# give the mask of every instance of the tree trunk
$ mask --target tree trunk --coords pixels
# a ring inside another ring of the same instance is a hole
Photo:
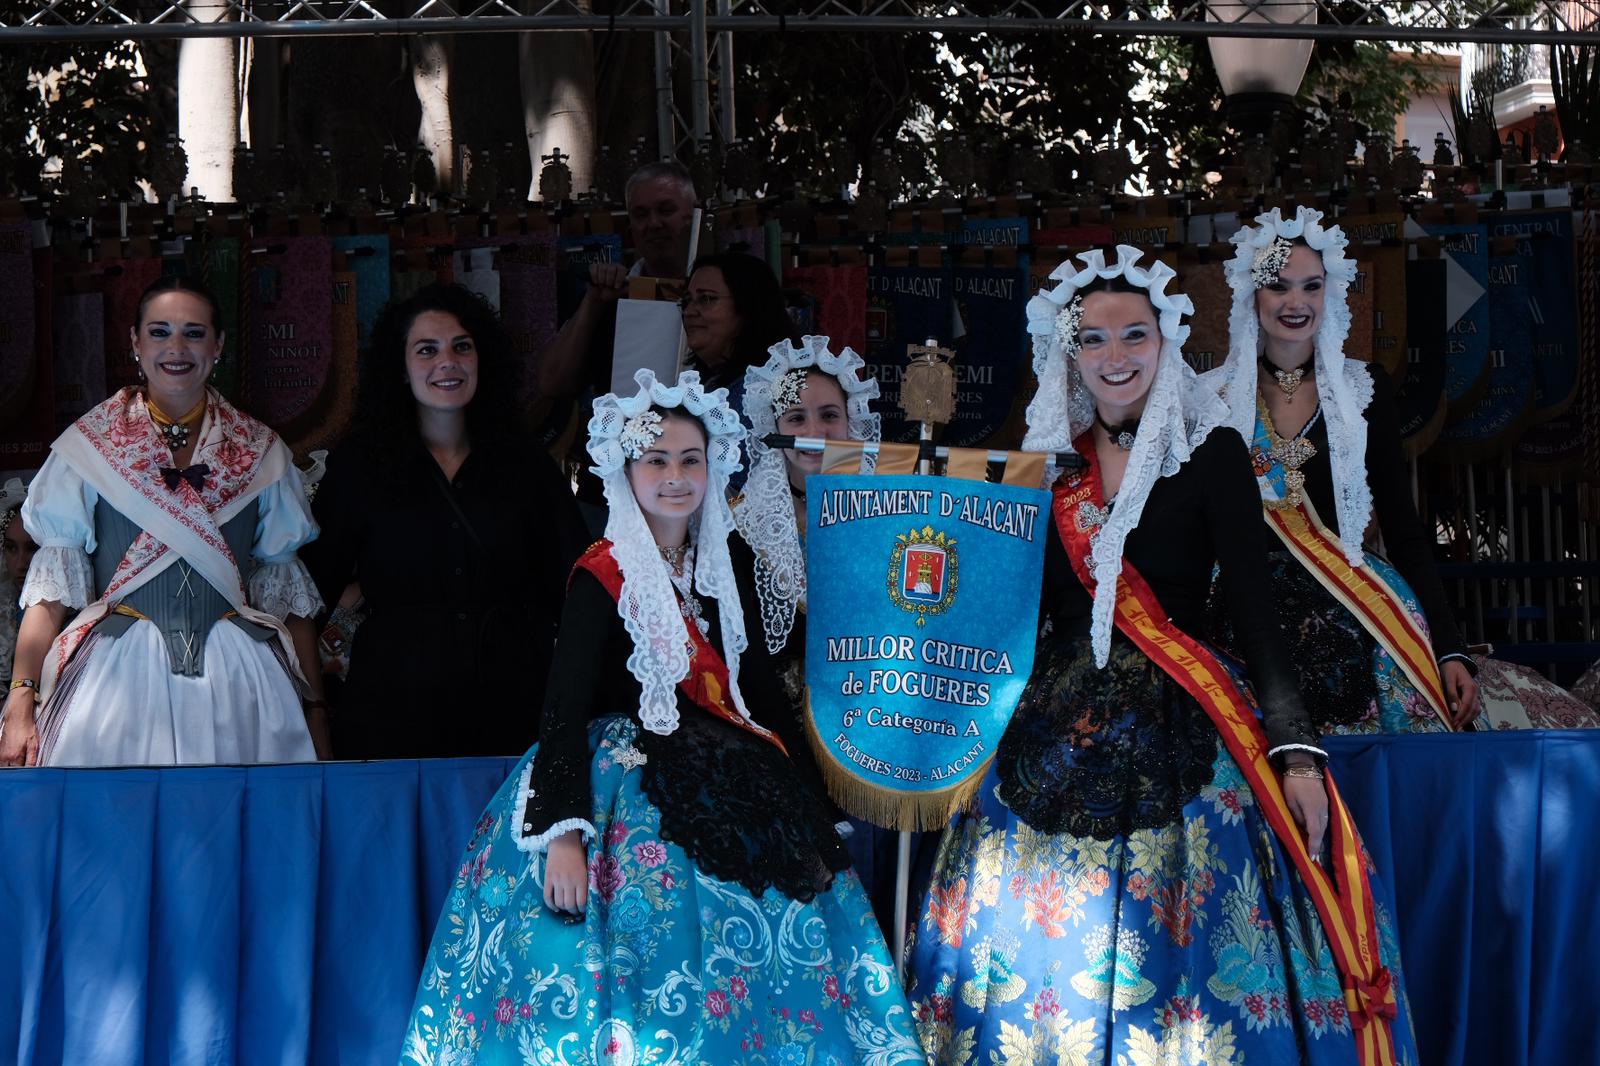
[[[238,137],[237,48],[235,40],[224,38],[185,39],[180,46],[178,62],[179,133],[183,141],[188,163],[185,189],[197,188],[202,198],[210,202],[233,202],[232,155]],[[189,0],[188,9],[200,22],[223,21],[229,9],[222,0]]]
[[[567,163],[573,173],[573,195],[580,195],[590,189],[597,146],[597,133],[594,55],[588,32],[528,32],[519,34],[520,76],[526,132],[533,176],[529,198],[538,199],[538,179],[543,157],[557,148],[573,157]]]
[[[447,35],[420,35],[412,39],[411,46],[413,84],[421,107],[418,142],[431,153],[441,192],[453,189],[455,144],[450,114],[450,94],[451,38]]]

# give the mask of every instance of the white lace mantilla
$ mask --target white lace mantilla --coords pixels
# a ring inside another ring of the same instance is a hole
[[[1279,239],[1301,239],[1321,256],[1326,276],[1324,316],[1314,341],[1314,370],[1320,405],[1327,430],[1335,496],[1337,536],[1352,567],[1364,564],[1362,538],[1372,513],[1372,499],[1365,468],[1367,429],[1364,413],[1371,401],[1373,382],[1365,365],[1345,358],[1343,350],[1352,322],[1347,294],[1356,274],[1356,263],[1345,255],[1347,240],[1339,226],[1322,226],[1323,212],[1301,205],[1292,219],[1285,219],[1280,208],[1257,216],[1254,226],[1242,227],[1231,239],[1238,249],[1225,270],[1232,293],[1229,354],[1223,366],[1204,374],[1204,382],[1224,397],[1230,409],[1228,421],[1247,442],[1254,438],[1258,366],[1263,347],[1255,301],[1257,282],[1251,269],[1258,251]],[[1264,498],[1273,499],[1275,495],[1264,478],[1260,480]]]
[[[762,366],[749,368],[745,374],[743,408],[752,430],[748,445],[752,468],[734,515],[741,534],[756,554],[755,579],[766,645],[774,655],[786,646],[797,611],[806,596],[805,557],[784,453],[767,447],[761,439],[776,430],[778,411],[775,396],[787,374],[795,370],[815,370],[835,378],[844,393],[849,431],[852,440],[877,442],[881,435],[881,416],[870,411],[870,403],[880,395],[878,381],[864,373],[864,360],[848,346],[838,355],[831,353],[828,337],[805,336],[798,347],[786,339],[769,348],[770,359]]]
[[[624,579],[616,607],[633,644],[627,667],[641,687],[639,714],[641,726],[663,736],[674,731],[679,721],[676,687],[688,674],[690,657],[683,619],[666,564],[626,478],[626,458],[619,437],[627,420],[653,406],[682,409],[701,420],[707,429],[709,478],[705,498],[690,534],[696,549],[695,590],[718,601],[724,659],[729,669],[731,701],[742,716],[749,717],[737,679],[739,656],[748,646],[727,540],[735,525],[726,497],[728,474],[740,468],[739,444],[744,435],[743,424],[726,403],[726,390],[703,391],[697,371],[685,371],[671,388],[658,382],[653,372],[642,368],[634,375],[640,391],[627,398],[610,393],[595,400],[588,449],[596,465],[591,470],[601,478],[610,512],[605,534]]]
[[[19,603],[25,609],[41,602],[55,602],[75,611],[83,608],[98,598],[95,591],[92,566],[88,555],[81,547],[54,545],[40,548],[32,559]]]
[[[1028,431],[1023,443],[1025,450],[1054,452],[1073,451],[1073,443],[1093,425],[1094,406],[1075,361],[1067,356],[1055,320],[1079,292],[1098,280],[1120,276],[1146,291],[1157,312],[1163,343],[1157,369],[1116,499],[1117,503],[1092,545],[1092,566],[1096,587],[1091,619],[1091,639],[1097,665],[1104,668],[1108,660],[1118,580],[1126,538],[1136,526],[1155,481],[1175,473],[1212,430],[1225,422],[1229,411],[1212,389],[1202,384],[1181,354],[1190,329],[1181,318],[1194,312],[1189,297],[1164,291],[1175,271],[1157,260],[1147,269],[1139,266],[1140,250],[1121,244],[1115,264],[1107,264],[1099,249],[1078,256],[1082,269],[1064,261],[1050,276],[1061,284],[1034,297],[1027,306],[1028,330],[1033,339],[1033,358],[1039,389],[1027,412]]]
[[[257,609],[277,617],[281,622],[292,616],[310,619],[320,614],[324,607],[324,602],[306,567],[297,556],[284,562],[259,564],[251,575],[248,584],[248,602]]]

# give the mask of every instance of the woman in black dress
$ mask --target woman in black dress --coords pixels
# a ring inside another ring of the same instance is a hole
[[[338,603],[348,584],[358,584],[369,616],[354,635],[348,678],[336,709],[335,748],[342,758],[508,755],[523,751],[537,736],[537,717],[526,710],[543,690],[567,576],[585,540],[575,503],[554,462],[521,433],[515,402],[520,369],[506,333],[486,303],[460,286],[430,286],[384,309],[363,366],[357,429],[330,457],[312,509],[323,532],[305,559],[328,603]]]

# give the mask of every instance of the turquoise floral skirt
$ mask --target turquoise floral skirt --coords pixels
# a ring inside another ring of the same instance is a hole
[[[1314,904],[1201,708],[1161,677],[1136,648],[1117,640],[1108,669],[1096,670],[1085,640],[1041,648],[1033,679],[974,803],[951,821],[920,916],[911,965],[911,996],[918,1032],[933,1062],[979,1066],[1258,1066],[1356,1066],[1357,1052],[1337,970]],[[1414,1066],[1416,1057],[1388,905],[1374,872],[1382,955],[1396,982],[1400,1007],[1394,1026],[1397,1062]]]
[[[904,997],[861,884],[848,869],[808,903],[770,889],[755,897],[744,886],[709,876],[695,867],[682,848],[660,836],[660,814],[640,789],[640,771],[610,757],[638,735],[632,718],[599,719],[590,727],[594,840],[589,849],[590,893],[585,919],[572,925],[543,906],[543,859],[517,848],[519,782],[531,750],[488,804],[455,873],[453,889],[427,954],[401,1061],[409,1066],[536,1064],[543,1066],[669,1066],[673,1064],[898,1064],[923,1062]]]

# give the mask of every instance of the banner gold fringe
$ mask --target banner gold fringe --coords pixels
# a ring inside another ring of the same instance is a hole
[[[862,780],[840,765],[819,733],[812,713],[808,686],[804,704],[805,731],[830,796],[848,815],[883,828],[904,831],[933,831],[945,829],[954,813],[967,805],[975,797],[993,759],[993,752],[958,784],[936,792],[901,792],[890,786],[876,786]]]

